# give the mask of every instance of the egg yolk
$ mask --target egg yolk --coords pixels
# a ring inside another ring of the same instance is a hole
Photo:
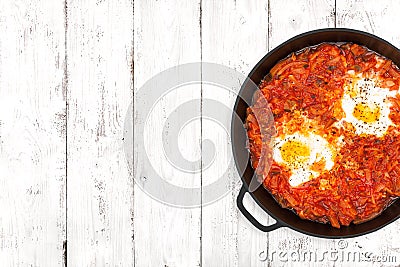
[[[379,106],[375,105],[371,105],[363,103],[358,103],[354,108],[353,112],[353,116],[359,120],[362,121],[366,123],[371,123],[375,122],[379,119],[380,115],[380,110]]]
[[[289,164],[295,167],[298,167],[302,165],[307,162],[310,156],[310,151],[309,147],[298,141],[292,140],[288,140],[288,141],[284,143],[280,149],[282,159]]]

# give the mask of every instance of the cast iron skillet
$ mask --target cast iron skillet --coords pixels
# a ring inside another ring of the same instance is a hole
[[[400,217],[400,199],[391,204],[385,211],[375,218],[367,222],[357,225],[343,226],[339,229],[334,228],[329,224],[323,224],[301,219],[293,212],[280,206],[263,186],[258,187],[254,192],[248,192],[250,182],[254,174],[249,158],[249,152],[246,147],[247,135],[243,125],[246,115],[247,103],[251,103],[252,97],[255,90],[254,86],[250,86],[250,82],[247,80],[243,83],[234,107],[234,112],[240,117],[241,121],[232,119],[232,145],[235,162],[238,169],[239,173],[243,173],[242,178],[243,184],[237,199],[237,204],[239,209],[246,218],[256,227],[261,231],[268,232],[276,229],[280,227],[287,227],[306,234],[319,237],[330,238],[345,238],[358,236],[372,232],[381,228],[394,221]],[[398,66],[400,66],[400,50],[381,38],[368,33],[350,29],[338,29],[323,29],[307,32],[299,35],[285,42],[274,49],[261,59],[247,77],[257,85],[277,62],[287,56],[291,53],[302,49],[308,46],[312,46],[325,42],[351,42],[363,45],[376,52],[390,59]],[[268,226],[262,225],[247,211],[243,205],[243,198],[246,193],[249,193],[258,205],[266,212],[276,220],[275,224]]]

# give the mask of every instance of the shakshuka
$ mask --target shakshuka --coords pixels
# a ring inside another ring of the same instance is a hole
[[[399,92],[400,70],[392,61],[363,46],[351,43],[324,43],[291,54],[274,66],[259,85],[259,91],[254,94],[252,106],[247,109],[246,126],[252,165],[263,184],[281,206],[292,210],[301,218],[330,224],[334,227],[346,226],[352,223],[362,223],[377,216],[400,195],[400,97]],[[267,110],[273,114],[273,123],[265,123]],[[267,102],[268,108],[262,106],[261,101]],[[271,148],[263,152],[263,147]]]

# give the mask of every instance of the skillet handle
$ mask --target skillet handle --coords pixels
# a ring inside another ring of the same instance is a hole
[[[267,226],[263,225],[254,218],[245,208],[243,204],[243,200],[244,196],[247,192],[247,190],[243,184],[242,187],[237,198],[237,204],[238,208],[245,217],[258,229],[264,232],[269,232],[274,230],[283,226],[283,224],[277,221],[275,222],[277,223]]]

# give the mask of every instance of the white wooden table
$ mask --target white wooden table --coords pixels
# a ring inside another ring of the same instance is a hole
[[[400,1],[354,0],[190,0],[0,0],[0,266],[7,266],[287,266],[400,266],[400,221],[395,222],[376,232],[361,237],[343,240],[318,239],[284,228],[266,234],[257,230],[238,212],[235,202],[239,186],[233,182],[229,194],[215,203],[195,208],[175,208],[150,198],[132,179],[146,176],[146,167],[137,162],[134,171],[129,169],[124,152],[124,121],[135,92],[149,79],[167,68],[190,62],[212,62],[228,66],[246,75],[266,52],[294,35],[313,29],[329,27],[348,27],[373,33],[400,47]],[[162,175],[176,180],[172,182],[189,187],[208,184],[218,175],[229,154],[224,152],[230,145],[228,136],[205,118],[196,120],[182,131],[181,149],[184,156],[193,161],[201,157],[200,139],[208,138],[214,142],[220,161],[202,172],[182,174],[163,158],[157,139],[166,116],[177,105],[189,99],[211,98],[232,107],[236,96],[195,84],[183,92],[178,92],[158,103],[151,118],[144,118],[138,113],[133,116],[135,127],[147,123],[147,146],[155,169]],[[369,262],[344,262],[327,257],[320,261],[323,251],[342,251],[380,256]],[[297,260],[281,253],[286,251],[296,253],[298,249],[319,255],[317,261]],[[265,224],[274,222],[247,197],[245,205]],[[200,102],[192,107],[201,118],[202,110]],[[237,171],[232,168],[227,171],[234,177]]]

